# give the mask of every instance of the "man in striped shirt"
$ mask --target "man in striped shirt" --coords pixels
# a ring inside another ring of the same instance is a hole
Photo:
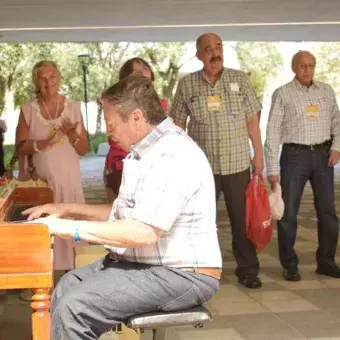
[[[254,174],[261,174],[263,169],[263,153],[258,119],[261,106],[247,76],[244,72],[223,67],[223,46],[220,37],[212,33],[206,33],[199,37],[196,43],[198,59],[203,62],[203,70],[187,75],[180,80],[170,115],[179,126],[185,129],[189,116],[188,132],[206,154],[214,174],[217,201],[222,190],[231,223],[233,252],[236,258],[237,266],[235,273],[240,283],[249,288],[261,288],[261,282],[258,276],[259,270],[259,264],[255,247],[246,237],[245,214],[245,191],[250,179],[250,169],[251,161],[250,157],[249,138],[252,142],[255,154],[252,161]]]
[[[277,89],[273,95],[267,130],[267,136],[265,144],[265,151],[268,179],[273,188],[279,181],[279,147],[283,144],[280,160],[280,178],[285,209],[283,218],[278,223],[278,237],[280,262],[284,269],[284,279],[291,281],[297,281],[301,279],[298,269],[298,258],[294,248],[297,230],[297,216],[305,184],[309,181],[313,190],[315,206],[318,220],[318,236],[319,244],[316,254],[317,268],[316,273],[333,277],[340,278],[340,270],[334,259],[338,242],[339,228],[339,222],[336,213],[334,197],[334,166],[339,162],[340,152],[340,114],[333,89],[329,85],[313,80],[316,62],[314,56],[306,51],[300,51],[292,58],[292,69],[296,77],[289,83]]]
[[[103,93],[103,105],[108,134],[125,149],[130,149],[130,153],[124,161],[122,181],[118,197],[112,207],[70,204],[36,207],[25,212],[31,220],[44,214],[57,214],[58,219],[54,216],[37,220],[48,225],[52,234],[105,245],[110,250],[107,256],[87,266],[73,270],[64,276],[58,284],[52,296],[51,314],[52,322],[51,340],[96,339],[115,324],[122,322],[134,315],[157,311],[173,311],[191,308],[208,301],[218,289],[222,263],[216,228],[216,208],[214,200],[215,192],[213,176],[210,166],[203,152],[182,129],[178,128],[170,118],[166,118],[163,108],[150,80],[139,76],[129,76]],[[77,221],[68,220],[71,218],[82,219]]]

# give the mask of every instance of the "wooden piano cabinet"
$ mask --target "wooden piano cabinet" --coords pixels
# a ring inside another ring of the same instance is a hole
[[[40,224],[19,223],[21,224],[2,223],[0,229],[0,289],[32,289],[34,294],[32,300],[31,307],[33,308],[32,321],[32,330],[33,340],[50,340],[50,297],[49,293],[53,283],[50,238],[50,234],[47,226]]]
[[[52,242],[48,227],[42,224],[26,223],[23,221],[19,223],[11,223],[21,218],[21,211],[32,206],[53,202],[53,194],[50,188],[33,188],[16,188],[13,190],[8,190],[8,195],[4,190],[0,196],[0,289],[32,289],[33,293],[31,306],[33,310],[32,317],[32,340],[50,340],[50,291],[53,285],[53,253],[51,247]]]

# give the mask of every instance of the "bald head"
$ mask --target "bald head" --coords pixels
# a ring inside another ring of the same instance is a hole
[[[211,38],[211,36],[216,38],[222,42],[221,38],[217,35],[218,34],[207,32],[209,33],[205,33],[199,36],[196,40],[196,50],[198,51],[200,50],[202,46],[201,47],[201,42],[205,40],[205,39],[209,39],[210,36]]]
[[[217,35],[213,33],[206,33],[197,38],[196,42],[196,46],[197,50],[196,55],[199,60],[202,61],[204,70],[206,75],[210,75],[215,77],[221,73],[223,69],[223,46],[221,38]]]
[[[300,51],[299,51],[295,54],[294,55],[292,59],[292,68],[294,71],[294,65],[299,62],[300,62],[300,59],[304,59],[307,58],[312,59],[314,60],[314,64],[316,64],[316,60],[313,54],[308,51],[304,51],[302,50]]]
[[[309,86],[312,84],[315,70],[316,60],[315,58],[310,52],[306,51],[299,51],[293,56],[292,61],[292,69],[296,76],[296,79],[304,86]]]

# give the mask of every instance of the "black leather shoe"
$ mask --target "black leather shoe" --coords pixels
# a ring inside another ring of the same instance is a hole
[[[301,280],[301,277],[299,273],[297,268],[289,268],[284,270],[283,275],[284,280],[295,282],[297,282]]]
[[[262,287],[262,283],[259,277],[255,276],[246,276],[242,278],[240,278],[238,279],[239,283],[246,287],[246,288],[253,289],[257,289]]]
[[[323,267],[319,266],[318,267],[316,270],[316,274],[328,276],[334,278],[340,278],[340,268],[335,264],[332,265],[322,266]]]

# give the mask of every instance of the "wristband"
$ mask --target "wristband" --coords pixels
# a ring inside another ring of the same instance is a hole
[[[75,242],[79,243],[81,240],[80,236],[79,231],[80,230],[76,229],[73,236]]]

